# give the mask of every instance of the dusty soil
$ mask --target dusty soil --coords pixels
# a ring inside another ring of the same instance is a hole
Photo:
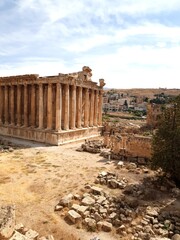
[[[29,146],[23,147],[10,152],[0,153],[0,205],[15,204],[16,208],[16,219],[17,223],[23,223],[27,228],[31,228],[37,231],[42,235],[52,234],[56,240],[90,239],[98,234],[96,233],[89,233],[82,229],[77,229],[73,226],[69,226],[60,216],[58,212],[54,212],[54,208],[62,196],[71,193],[81,193],[84,189],[84,185],[87,183],[92,184],[94,181],[98,173],[103,170],[109,170],[114,166],[113,164],[107,165],[105,160],[97,154],[92,154],[84,152],[77,152],[76,150],[82,143],[76,143],[57,147],[55,146],[43,146],[26,142]],[[102,235],[104,239],[117,239],[117,237],[102,233],[97,236]]]
[[[85,191],[84,187],[86,183],[90,184],[94,184],[94,181],[99,172],[106,170],[112,171],[122,177],[124,176],[129,179],[129,183],[139,182],[144,178],[143,174],[133,174],[124,172],[115,168],[116,163],[113,161],[109,164],[107,164],[107,160],[103,159],[99,154],[92,154],[84,152],[77,152],[76,149],[81,146],[81,142],[57,147],[55,146],[43,146],[39,144],[25,142],[23,143],[29,146],[22,146],[12,152],[0,153],[0,205],[15,204],[16,208],[16,219],[17,223],[23,223],[27,228],[31,228],[37,231],[42,235],[52,234],[56,240],[89,240],[96,236],[104,240],[112,240],[119,239],[118,235],[114,233],[92,233],[82,229],[77,229],[74,225],[69,225],[60,217],[60,213],[54,212],[54,208],[62,196],[71,193],[80,193]],[[108,190],[110,193],[111,191],[115,194],[120,194],[120,189],[116,190]]]

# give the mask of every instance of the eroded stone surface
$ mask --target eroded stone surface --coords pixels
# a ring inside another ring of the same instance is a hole
[[[73,210],[69,210],[67,216],[68,218],[72,223],[76,223],[81,219],[81,215],[77,213],[77,212]]]
[[[14,231],[15,225],[15,207],[13,206],[4,206],[0,208],[0,239],[6,238],[10,238],[12,235]]]
[[[16,231],[15,232],[13,235],[9,240],[29,240],[26,236]]]
[[[82,204],[86,206],[92,205],[96,202],[95,201],[92,197],[88,196],[87,195],[84,199],[83,197]]]

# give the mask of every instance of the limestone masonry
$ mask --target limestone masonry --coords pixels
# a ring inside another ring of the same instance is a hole
[[[102,126],[102,101],[103,87],[105,84],[103,79],[99,79],[99,87],[96,82],[91,81],[92,71],[89,67],[84,66],[80,72],[65,74],[60,73],[58,76],[39,77],[38,75],[28,75],[5,77],[0,77],[0,135],[10,136],[57,145],[86,138],[97,136],[100,134]]]

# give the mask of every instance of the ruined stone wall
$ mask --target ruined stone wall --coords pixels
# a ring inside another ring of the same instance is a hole
[[[148,137],[136,135],[131,135],[123,134],[125,135],[120,135],[114,136],[116,135],[109,136],[108,133],[105,133],[104,138],[104,145],[112,149],[112,151],[114,154],[118,154],[131,157],[136,157],[151,158],[151,137]]]
[[[162,104],[156,104],[152,103],[154,104],[148,104],[147,109],[147,125],[152,127],[156,127],[158,122],[158,120],[160,116],[162,113]]]
[[[126,146],[127,151],[130,155],[134,156],[150,158],[151,156],[151,139],[150,137],[146,137],[133,135],[129,137],[126,142],[127,145]]]

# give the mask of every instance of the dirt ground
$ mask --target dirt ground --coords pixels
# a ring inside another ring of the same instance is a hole
[[[99,172],[104,171],[112,171],[123,177],[121,170],[115,169],[115,162],[112,160],[110,164],[98,154],[92,154],[84,152],[79,152],[75,150],[83,143],[80,142],[57,147],[55,146],[43,146],[39,144],[24,142],[25,145],[11,152],[6,152],[0,153],[0,205],[15,204],[16,208],[16,223],[22,223],[27,227],[37,231],[41,235],[45,235],[52,234],[56,240],[89,240],[96,236],[103,240],[112,240],[119,239],[118,235],[114,233],[91,233],[81,229],[77,229],[74,225],[69,225],[60,217],[60,213],[54,212],[54,208],[62,196],[71,193],[80,193],[84,191],[84,185],[87,183],[92,185]],[[129,175],[129,181],[138,182],[144,177],[141,175],[133,175]],[[16,143],[23,143],[20,141],[16,141]],[[112,190],[116,192],[120,190]]]
[[[55,146],[42,146],[39,144],[24,142],[25,146],[10,152],[0,153],[0,205],[15,204],[16,208],[16,223],[23,223],[27,228],[31,228],[39,232],[40,235],[45,235],[52,234],[56,240],[90,239],[96,236],[98,233],[89,233],[82,229],[77,229],[73,226],[69,226],[59,215],[57,212],[54,212],[54,208],[62,196],[71,193],[79,193],[84,191],[84,186],[86,183],[93,184],[95,178],[100,171],[113,169],[114,164],[106,164],[106,160],[102,159],[98,154],[92,154],[84,152],[77,152],[76,149],[83,143],[75,143],[57,147]],[[103,236],[103,239],[117,239],[117,236],[112,236],[108,234],[98,234],[99,235]],[[16,143],[23,143],[21,142],[16,140]]]

